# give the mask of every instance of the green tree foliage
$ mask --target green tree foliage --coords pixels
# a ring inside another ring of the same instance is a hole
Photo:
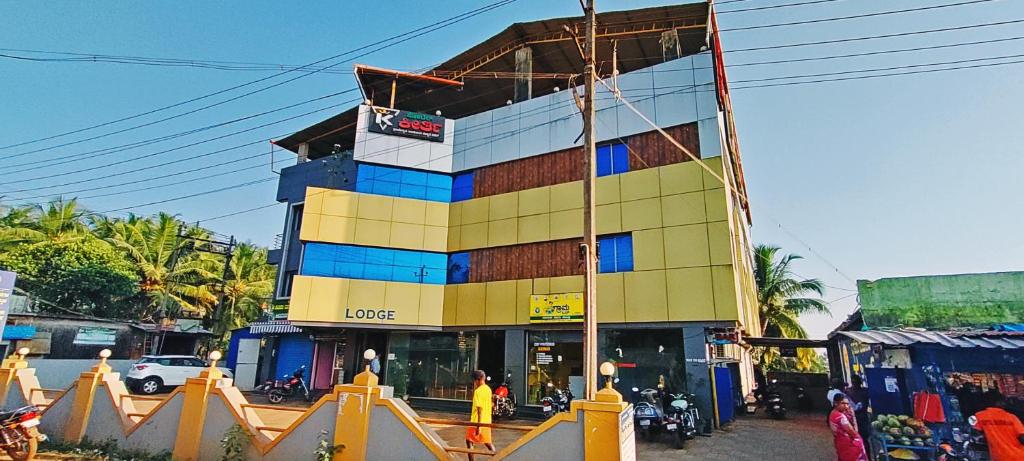
[[[101,317],[127,318],[134,314],[132,299],[136,292],[138,278],[134,266],[119,252],[107,245],[93,239],[76,239],[78,240],[55,241],[46,240],[36,243],[19,245],[0,254],[0,267],[18,273],[18,286],[58,306],[90,315]],[[55,309],[55,307],[42,304],[43,309]]]

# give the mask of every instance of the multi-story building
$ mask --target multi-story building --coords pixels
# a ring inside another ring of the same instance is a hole
[[[289,205],[282,248],[270,256],[280,266],[276,300],[288,308],[287,319],[314,339],[312,383],[324,388],[356,370],[361,351],[369,347],[379,352],[382,380],[419,403],[469,399],[469,371],[479,368],[499,377],[508,375],[513,388],[528,404],[537,404],[550,383],[582,392],[582,267],[580,257],[583,223],[582,121],[570,86],[582,67],[577,47],[562,24],[579,24],[582,18],[561,18],[516,24],[422,75],[358,66],[355,71],[367,102],[275,142],[298,155],[298,164],[282,170],[278,198]],[[736,332],[759,332],[751,258],[749,210],[717,32],[707,3],[598,14],[598,52],[600,75],[660,128],[712,170],[705,169],[600,85],[597,94],[597,228],[600,254],[597,296],[600,359],[616,362],[620,388],[654,387],[662,376],[670,387],[694,391],[709,415],[715,401],[724,420],[734,396],[749,392],[750,362]]]

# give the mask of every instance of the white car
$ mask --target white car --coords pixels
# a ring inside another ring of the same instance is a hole
[[[161,355],[159,356],[145,356],[133,365],[126,376],[125,383],[134,392],[148,395],[156,393],[165,388],[184,385],[187,378],[198,377],[200,372],[209,366],[206,362],[193,356],[181,355]],[[225,377],[232,378],[232,373],[225,368],[217,367],[223,372]]]

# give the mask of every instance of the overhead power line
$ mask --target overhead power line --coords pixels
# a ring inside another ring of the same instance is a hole
[[[390,47],[419,36],[423,33],[433,32],[506,5],[513,3],[518,0],[502,0],[405,32],[350,50],[310,63],[302,67],[313,66],[382,45],[371,51],[325,67],[327,69],[358,58]],[[91,130],[142,117],[226,93],[262,82],[296,71],[298,69],[291,69],[285,71],[186,100],[106,122],[48,136],[12,144],[0,146],[0,150],[21,146],[62,137]],[[161,121],[186,115],[248,96],[312,75],[319,71],[314,70],[296,77],[265,87],[173,117],[166,118]],[[148,126],[147,123],[137,127]],[[108,134],[116,134],[124,130]],[[93,137],[86,140],[98,139]]]
[[[816,4],[836,2],[841,0],[810,0],[801,2],[785,4],[773,5],[757,7],[743,8],[727,10],[715,10],[717,15],[742,12],[757,11],[775,9],[802,6]],[[716,2],[715,5],[720,4],[723,2]]]
[[[781,23],[767,24],[739,27],[724,29],[719,29],[720,32],[733,32],[802,25],[841,21],[881,16],[925,11],[976,4],[992,2],[996,0],[970,0],[954,3],[927,6],[923,7],[868,13],[845,16],[796,21]]]

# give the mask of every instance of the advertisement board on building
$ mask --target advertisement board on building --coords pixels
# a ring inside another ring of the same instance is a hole
[[[111,346],[116,344],[116,330],[111,328],[95,327],[80,327],[72,344],[81,345],[98,345]]]
[[[533,295],[530,299],[530,323],[548,323],[579,322],[583,320],[584,311],[583,306],[583,293],[561,293],[563,294]]]
[[[445,122],[445,117],[379,107],[372,107],[370,114],[371,119],[368,128],[370,132],[425,140],[437,142],[444,142]]]
[[[4,271],[0,271],[0,337],[2,337],[8,314],[11,296],[13,295],[13,291],[16,278],[16,274],[14,272]]]

